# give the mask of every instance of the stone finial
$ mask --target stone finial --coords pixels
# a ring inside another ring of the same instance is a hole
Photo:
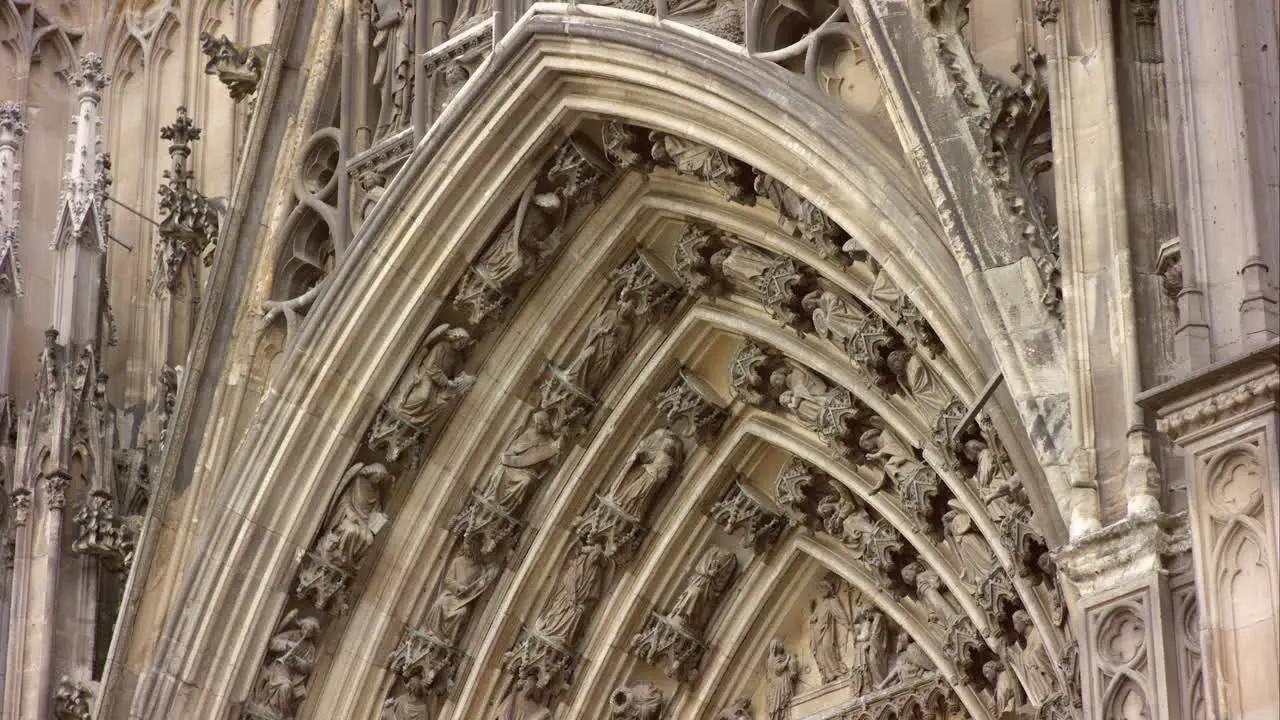
[[[0,147],[11,145],[16,146],[17,140],[25,134],[27,127],[23,121],[24,111],[23,105],[12,102],[0,103]]]
[[[110,79],[105,72],[103,59],[95,53],[88,53],[80,59],[79,67],[73,72],[72,83],[81,93],[99,93],[110,83]]]
[[[184,149],[189,152],[190,143],[201,138],[201,129],[195,125],[185,106],[181,105],[177,107],[177,115],[173,123],[160,128],[160,138],[171,141],[170,150],[171,156],[178,149]]]
[[[212,254],[209,250],[217,238],[220,222],[218,206],[210,199],[191,186],[193,175],[187,164],[191,151],[191,143],[201,138],[201,129],[195,125],[185,106],[179,106],[174,122],[161,128],[160,138],[170,141],[171,169],[165,171],[163,176],[166,181],[159,190],[162,218],[159,229],[161,242],[156,245],[155,290],[159,291],[160,283],[171,292],[177,288],[182,268],[193,258],[203,258],[205,266],[212,264]]]

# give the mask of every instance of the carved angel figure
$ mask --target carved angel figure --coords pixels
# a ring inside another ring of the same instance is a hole
[[[381,463],[356,463],[348,469],[342,482],[342,489],[326,523],[326,533],[317,541],[317,554],[329,564],[350,572],[356,568],[387,519],[382,510],[381,487],[393,477]]]
[[[403,690],[384,702],[380,716],[380,720],[430,720],[429,709],[425,698],[427,689],[424,681],[419,675],[414,675],[407,680]]]
[[[766,660],[766,720],[787,720],[790,714],[791,703],[795,693],[798,679],[803,669],[794,655],[787,652],[780,638],[773,638],[770,643]]]
[[[770,381],[773,386],[782,390],[778,397],[778,403],[790,411],[804,424],[814,429],[820,429],[829,423],[828,414],[832,409],[845,409],[846,405],[842,396],[848,393],[842,388],[832,388],[816,374],[799,367],[790,367],[774,372]]]
[[[668,616],[673,623],[695,632],[703,629],[714,607],[715,603],[732,582],[737,570],[737,559],[735,554],[713,546],[701,556],[683,591],[675,602]]]
[[[403,420],[420,429],[429,426],[448,402],[468,390],[475,381],[473,376],[457,371],[461,363],[463,352],[474,343],[470,335],[464,328],[441,324],[430,332],[416,361],[400,382],[390,402],[391,409]]]
[[[469,551],[458,552],[450,562],[438,594],[434,599],[425,618],[424,629],[450,645],[456,643],[477,599],[487,591],[497,577],[499,569],[496,565],[483,563]]]
[[[551,598],[536,621],[535,628],[539,635],[564,647],[572,646],[581,622],[594,606],[600,595],[600,584],[604,570],[605,552],[600,546],[592,544],[580,547],[561,577]]]
[[[837,583],[832,577],[824,577],[818,581],[818,600],[810,600],[809,624],[811,648],[815,663],[823,683],[831,683],[849,672],[842,658],[842,645],[851,628],[850,618],[837,593]]]
[[[270,640],[268,646],[269,660],[260,673],[252,698],[253,705],[280,718],[292,718],[307,693],[306,683],[313,669],[317,654],[317,649],[313,640],[321,625],[315,617],[298,618],[296,609],[286,615],[278,631]]]
[[[635,517],[642,518],[647,510],[651,494],[669,478],[682,462],[683,448],[678,436],[666,428],[653,431],[640,442],[633,454],[625,472],[617,479],[607,496],[618,508]]]

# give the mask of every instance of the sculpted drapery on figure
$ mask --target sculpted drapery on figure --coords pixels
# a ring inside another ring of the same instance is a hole
[[[722,596],[736,576],[738,565],[736,555],[714,546],[704,552],[688,576],[684,588],[667,614],[652,613],[641,631],[632,637],[630,649],[635,656],[650,664],[665,658],[664,673],[669,677],[682,682],[692,677],[697,671],[706,648],[703,634]]]
[[[951,393],[926,365],[919,355],[910,350],[898,349],[890,352],[887,358],[888,367],[896,379],[900,389],[926,409],[930,414],[935,415],[943,410],[951,400]]]
[[[946,513],[944,520],[952,551],[957,555],[961,565],[961,574],[967,583],[976,588],[989,573],[995,564],[995,557],[988,543],[983,539],[975,526],[972,517],[964,509],[953,503],[953,509]]]
[[[373,37],[370,44],[375,58],[372,75],[372,81],[379,94],[379,113],[373,136],[374,143],[393,134],[409,125],[412,102],[413,80],[414,32],[416,3],[399,0],[372,0],[372,18]]]
[[[900,633],[898,637],[897,652],[890,668],[877,687],[882,688],[887,687],[896,682],[901,683],[910,681],[918,678],[925,673],[933,671],[936,666],[920,646],[907,633]]]
[[[522,430],[503,452],[497,466],[478,490],[478,494],[506,514],[513,515],[520,509],[534,484],[541,480],[552,461],[558,457],[561,447],[561,439],[554,434],[550,417],[545,411],[539,410],[533,413]]]
[[[466,350],[473,345],[473,339],[466,329],[441,323],[430,332],[376,418],[369,431],[369,447],[381,450],[388,461],[393,462],[431,427],[432,423],[450,403],[469,390],[475,382],[474,377],[460,370]]]
[[[540,637],[564,648],[572,648],[582,622],[595,606],[600,596],[602,579],[607,559],[603,548],[596,545],[587,545],[578,547],[556,585],[556,589],[535,623],[535,630]]]
[[[423,625],[424,630],[449,645],[456,645],[471,613],[472,605],[491,587],[499,572],[498,565],[483,562],[474,543],[463,543],[471,546],[460,551],[451,559],[439,592],[430,606]]]
[[[326,520],[323,534],[318,538],[299,571],[295,596],[311,600],[318,610],[334,606],[339,614],[346,611],[348,585],[378,533],[387,521],[382,504],[383,486],[393,480],[390,472],[380,463],[354,463],[344,475],[338,497]]]
[[[712,546],[701,556],[682,591],[667,616],[674,623],[691,632],[697,632],[705,628],[718,600],[735,578],[738,564],[735,554]]]
[[[654,131],[650,135],[652,157],[658,164],[673,168],[678,173],[698,178],[715,188],[728,200],[747,205],[754,205],[755,199],[752,184],[750,167],[716,148],[670,134]]]
[[[430,720],[429,707],[426,698],[427,687],[422,677],[415,675],[406,682],[402,691],[386,700],[383,705],[379,720]]]
[[[786,720],[790,717],[791,703],[796,691],[799,678],[803,670],[795,655],[787,652],[781,639],[773,638],[769,645],[765,666],[766,692],[766,703],[765,712],[767,720]]]
[[[854,694],[863,694],[873,690],[885,674],[887,645],[887,621],[882,613],[873,607],[860,608],[855,618],[850,667],[851,689]]]
[[[311,616],[298,619],[296,610],[286,615],[275,634],[268,643],[268,660],[260,672],[249,704],[246,709],[250,717],[286,720],[292,719],[307,693],[306,685],[318,656],[314,638],[320,627],[319,621]]]
[[[681,462],[684,449],[677,435],[666,428],[653,431],[636,448],[626,471],[620,474],[607,492],[607,496],[617,507],[633,516],[642,517],[649,504],[653,491],[666,481]]]
[[[824,577],[818,581],[818,599],[811,599],[808,620],[812,655],[823,683],[829,683],[842,677],[849,671],[843,660],[843,644],[851,629],[851,623],[848,612],[838,594],[838,581],[831,577]]]

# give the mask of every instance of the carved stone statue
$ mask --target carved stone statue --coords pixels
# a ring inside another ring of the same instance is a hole
[[[285,616],[279,629],[268,643],[268,659],[260,674],[252,695],[251,709],[259,714],[284,720],[293,717],[307,693],[306,683],[313,669],[318,654],[314,639],[320,628],[320,622],[311,616],[298,619],[296,609]]]
[[[747,166],[718,149],[676,136],[654,131],[650,136],[653,157],[658,163],[675,168],[678,173],[698,178],[713,186],[731,201],[749,205],[754,204],[754,196]]]
[[[947,599],[940,577],[930,569],[920,567],[915,563],[910,563],[902,569],[902,579],[909,585],[914,585],[917,599],[921,602],[927,612],[927,618],[929,622],[938,622],[945,625],[958,611],[954,605]]]
[[[842,645],[851,629],[851,624],[848,612],[837,593],[837,581],[829,576],[818,581],[819,599],[810,601],[809,625],[811,650],[818,671],[823,683],[830,683],[844,676],[848,671],[842,656]]]
[[[744,697],[737,697],[721,709],[717,715],[715,720],[753,720],[751,704],[750,698]]]
[[[533,485],[540,480],[560,451],[561,439],[554,436],[550,416],[544,411],[538,410],[533,413],[523,429],[504,450],[494,471],[479,489],[479,494],[494,506],[509,515],[514,515],[523,503]]]
[[[611,693],[609,701],[610,720],[659,720],[665,700],[662,690],[652,683],[645,682],[632,685],[618,687]]]
[[[540,636],[565,648],[571,647],[578,633],[580,625],[599,599],[605,562],[605,553],[602,547],[593,544],[580,547],[561,576],[554,593],[536,622],[535,629]]]
[[[382,486],[393,478],[381,463],[356,463],[349,468],[344,477],[339,496],[326,521],[326,530],[317,543],[317,552],[327,563],[347,571],[354,571],[388,518],[382,513]]]
[[[769,199],[778,211],[780,225],[787,231],[811,244],[824,258],[836,255],[840,250],[845,235],[841,228],[811,202],[778,180],[757,171],[754,186],[756,191]]]
[[[463,550],[454,556],[450,562],[439,591],[428,610],[424,623],[424,630],[433,634],[439,639],[451,645],[456,643],[470,616],[474,604],[491,586],[498,576],[499,569],[497,565],[483,563],[474,553]]]
[[[983,674],[993,694],[996,717],[1000,720],[1016,720],[1018,711],[1024,704],[1022,687],[1013,671],[1005,664],[999,661],[989,661],[983,665]]]
[[[738,564],[736,556],[732,553],[716,547],[710,547],[699,559],[684,588],[667,615],[673,623],[690,632],[699,632],[704,628],[712,613],[716,603],[735,578]]]
[[[898,640],[898,650],[891,667],[878,687],[883,688],[895,683],[907,682],[919,678],[922,674],[935,670],[935,665],[919,645],[905,633],[900,633]]]
[[[600,312],[589,327],[585,344],[570,364],[567,371],[580,387],[594,395],[602,390],[630,345],[634,331],[634,310],[631,304],[624,300]]]
[[[379,113],[373,136],[375,142],[408,126],[411,115],[413,75],[411,58],[414,54],[414,15],[417,4],[400,0],[373,0],[373,35],[370,45],[375,57],[371,82],[379,91]]]
[[[773,374],[770,382],[776,388],[781,389],[778,402],[804,424],[827,438],[838,437],[848,428],[843,426],[846,417],[852,415],[854,411],[848,391],[840,387],[831,387],[820,377],[804,368],[790,367]]]
[[[518,679],[509,694],[500,701],[492,713],[487,716],[485,720],[551,720],[553,715],[541,697],[542,693],[537,687],[536,682],[533,677],[523,677]]]
[[[1024,638],[1024,645],[1020,647],[1015,645],[1012,653],[1022,668],[1022,677],[1027,696],[1033,704],[1039,704],[1053,694],[1057,681],[1053,663],[1042,638],[1026,610],[1017,610],[1012,617],[1015,631]]]
[[[427,687],[423,679],[419,675],[414,675],[405,682],[403,690],[399,693],[385,700],[380,715],[380,720],[430,720],[429,708],[426,699]]]
[[[865,459],[868,464],[878,464],[883,471],[882,481],[873,488],[873,493],[882,489],[884,479],[891,480],[896,488],[900,488],[904,478],[918,470],[922,464],[917,458],[914,448],[892,430],[887,428],[867,430],[859,439],[859,444],[867,454]]]
[[[995,558],[990,546],[977,530],[970,515],[963,509],[954,505],[952,509],[945,514],[944,520],[951,547],[959,559],[961,566],[961,574],[965,581],[975,587],[987,576],[995,565]]]
[[[661,486],[679,466],[683,457],[683,447],[678,436],[668,429],[659,429],[652,432],[641,441],[633,453],[627,468],[614,482],[606,495],[621,510],[635,517],[643,518],[654,490]]]
[[[804,309],[810,313],[815,333],[822,338],[833,342],[843,349],[847,349],[850,343],[860,330],[868,316],[868,311],[845,300],[831,290],[816,290],[806,295],[802,302]]]
[[[766,678],[766,720],[787,720],[790,715],[791,703],[795,693],[799,677],[803,670],[795,655],[787,652],[780,638],[773,638],[770,643],[766,660],[765,674]]]
[[[430,332],[417,359],[392,396],[391,406],[397,415],[419,429],[428,426],[450,400],[469,389],[476,378],[465,373],[456,372],[462,360],[462,353],[474,343],[466,329],[441,324]]]
[[[887,359],[888,367],[897,380],[899,388],[914,400],[921,404],[926,410],[935,415],[943,410],[950,403],[951,396],[948,390],[926,365],[916,353],[905,349],[898,349],[890,352]]]
[[[866,607],[859,612],[855,622],[850,668],[851,676],[851,691],[856,695],[872,691],[885,673],[885,658],[888,637],[885,616],[878,610],[872,607]]]

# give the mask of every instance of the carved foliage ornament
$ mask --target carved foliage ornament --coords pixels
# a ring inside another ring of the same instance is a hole
[[[721,497],[710,509],[708,514],[712,521],[730,534],[741,533],[743,545],[758,553],[765,552],[778,540],[782,533],[789,525],[786,519],[770,512],[750,495],[739,480],[730,483]]]
[[[185,106],[178,106],[175,122],[160,129],[161,139],[168,140],[172,167],[164,171],[163,176],[166,181],[159,189],[161,219],[159,229],[160,242],[156,244],[154,273],[170,292],[177,290],[183,267],[187,268],[190,277],[194,278],[195,269],[188,263],[199,257],[205,266],[212,265],[214,244],[219,231],[219,206],[192,186],[193,173],[188,166],[192,142],[201,138],[201,130],[195,126]]]

